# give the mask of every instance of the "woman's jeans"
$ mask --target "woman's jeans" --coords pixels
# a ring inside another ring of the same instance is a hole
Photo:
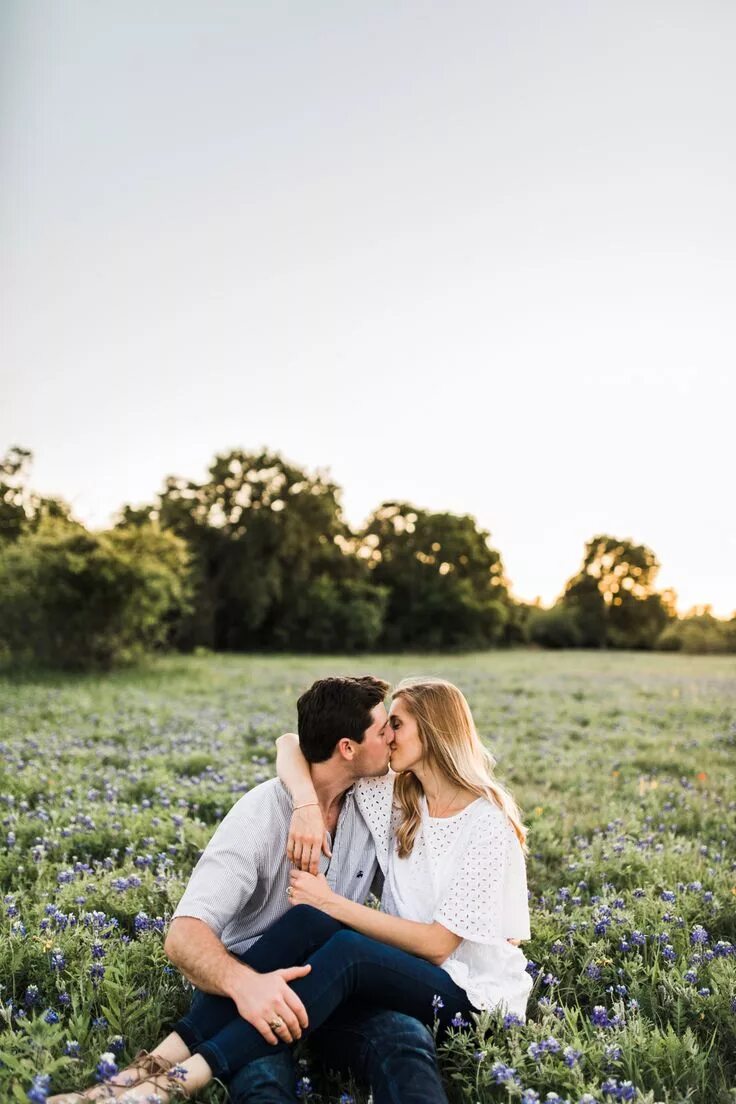
[[[307,962],[313,967],[308,975],[289,983],[306,1008],[310,1024],[303,1037],[315,1032],[342,1003],[353,997],[374,1005],[410,1015],[429,1026],[437,1019],[441,1031],[466,1021],[474,1010],[465,993],[441,967],[343,927],[320,911],[307,906],[296,906],[283,916],[241,957],[241,961],[261,973]],[[243,1066],[276,1050],[240,1015],[230,998],[200,995],[190,1010],[174,1027],[192,1052],[203,1056],[217,1078],[227,1082]]]

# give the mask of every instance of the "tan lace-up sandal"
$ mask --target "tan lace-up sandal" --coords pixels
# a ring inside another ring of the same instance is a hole
[[[132,1076],[123,1084],[110,1081],[104,1083],[105,1092],[101,1093],[99,1084],[79,1092],[62,1093],[48,1098],[46,1104],[111,1104],[130,1090],[158,1076],[165,1076],[177,1063],[141,1049],[135,1056],[132,1063],[140,1071],[136,1076]],[[172,1079],[177,1089],[180,1086]]]

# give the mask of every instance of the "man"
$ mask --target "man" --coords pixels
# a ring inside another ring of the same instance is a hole
[[[200,991],[232,998],[240,1014],[271,1043],[296,1041],[308,1023],[306,1010],[288,983],[308,970],[297,965],[260,975],[238,959],[288,908],[289,866],[285,854],[293,804],[289,793],[275,778],[244,794],[224,819],[198,862],[174,915],[164,947],[170,959]],[[353,799],[352,785],[358,778],[386,774],[389,755],[389,732],[384,699],[389,686],[378,678],[322,678],[300,697],[298,707],[300,747],[310,764],[312,778],[328,832],[331,857],[320,855],[320,866],[333,890],[363,904],[379,872],[372,836]],[[311,1037],[310,1044],[330,1068],[353,1073],[373,1086],[374,1104],[447,1104],[430,1033],[418,1021],[397,1013],[372,1009],[355,1002],[340,1009]],[[228,1087],[234,1101],[285,1104],[295,1101],[295,1075],[291,1050],[281,1048],[272,1055],[243,1068]]]

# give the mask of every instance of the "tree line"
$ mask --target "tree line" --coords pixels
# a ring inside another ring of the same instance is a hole
[[[551,610],[512,598],[500,554],[473,516],[425,510],[406,502],[382,502],[358,532],[343,519],[340,489],[324,472],[306,472],[273,452],[232,451],[216,455],[202,483],[170,476],[153,502],[141,507],[124,506],[112,529],[92,532],[75,520],[65,502],[34,494],[29,485],[32,454],[15,447],[0,462],[0,658],[74,667],[106,666],[156,648],[353,653],[374,650],[447,650],[530,644],[546,647],[626,648],[716,652],[736,651],[736,618],[720,622],[706,608],[687,618],[676,617],[672,592],[656,590],[657,558],[649,548],[604,533],[586,543],[582,563]]]

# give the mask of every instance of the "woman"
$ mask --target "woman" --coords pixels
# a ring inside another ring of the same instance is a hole
[[[355,996],[414,1016],[430,1026],[438,1020],[440,1031],[467,1024],[472,1013],[502,1007],[523,1018],[531,983],[523,953],[511,943],[530,936],[524,856],[526,835],[515,801],[493,778],[494,761],[479,740],[466,699],[453,684],[435,679],[402,681],[394,693],[390,711],[392,771],[384,778],[360,780],[355,791],[364,816],[371,827],[385,878],[381,912],[335,895],[324,876],[293,870],[288,894],[295,907],[272,926],[242,959],[258,971],[304,963],[312,969],[291,985],[308,1010],[310,1034],[344,1001]],[[227,1081],[246,1063],[270,1053],[272,1048],[225,997],[207,997],[175,1026],[189,1056],[169,1072],[155,1073],[168,1064],[150,1055],[151,1077],[128,1090],[121,1099],[140,1102],[150,1096],[194,1095],[214,1077]],[[299,806],[317,806],[308,768],[293,738],[280,738],[279,771]],[[82,1095],[59,1096],[60,1101],[84,1100]]]

